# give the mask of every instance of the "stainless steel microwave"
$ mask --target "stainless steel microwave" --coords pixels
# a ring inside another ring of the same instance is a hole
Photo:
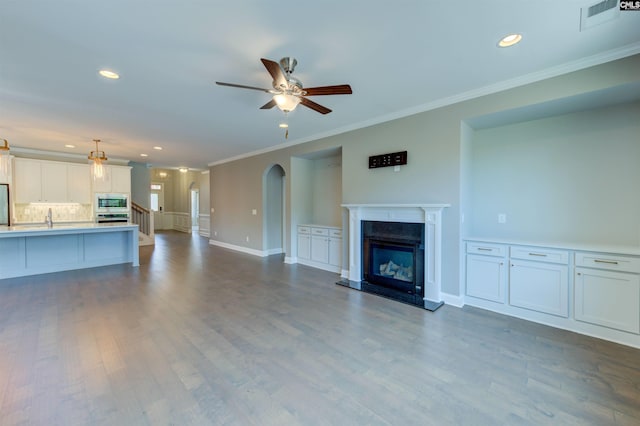
[[[96,213],[120,213],[129,211],[129,207],[128,194],[115,194],[97,193],[96,196]]]

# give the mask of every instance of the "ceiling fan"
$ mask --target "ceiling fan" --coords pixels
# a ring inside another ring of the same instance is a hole
[[[304,88],[302,82],[291,75],[297,63],[296,58],[286,57],[281,59],[279,64],[269,59],[261,58],[263,64],[273,79],[272,85],[273,89],[267,89],[244,85],[220,82],[216,81],[218,85],[262,91],[274,95],[272,99],[259,109],[270,109],[276,106],[284,112],[289,112],[294,110],[299,103],[322,114],[327,114],[331,112],[330,109],[312,101],[306,97],[310,96],[352,94],[351,86],[347,84],[340,85]]]

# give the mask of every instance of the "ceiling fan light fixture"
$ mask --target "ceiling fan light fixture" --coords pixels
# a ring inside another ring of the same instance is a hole
[[[276,94],[273,98],[277,105],[279,109],[285,112],[293,111],[297,106],[300,103],[301,99],[297,96],[289,94]]]

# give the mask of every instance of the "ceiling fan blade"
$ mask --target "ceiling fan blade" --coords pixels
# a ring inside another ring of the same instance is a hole
[[[301,104],[322,114],[327,114],[333,111],[329,109],[308,99],[304,97],[301,97]]]
[[[352,94],[352,90],[349,84],[343,84],[345,85],[324,86],[320,87],[304,88],[304,92],[306,92],[306,96],[331,95],[348,94]]]
[[[288,88],[288,83],[285,77],[279,64],[276,62],[264,58],[260,58],[265,67],[272,77],[274,82],[274,87],[279,87],[284,89]]]
[[[271,90],[262,88],[244,85],[228,83],[220,82],[215,81],[217,85],[232,87],[247,89],[256,90],[262,91],[267,93],[271,93]]]
[[[276,103],[273,99],[261,107],[259,108],[262,109],[269,109],[273,108],[276,104]]]

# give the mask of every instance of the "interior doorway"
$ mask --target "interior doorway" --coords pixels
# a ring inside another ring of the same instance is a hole
[[[284,169],[280,165],[276,164],[266,170],[263,176],[263,250],[269,255],[285,253],[285,247],[286,235],[285,231],[286,213],[285,205],[286,201],[285,193],[286,185],[286,178]]]
[[[160,183],[152,182],[150,189],[150,205],[154,219],[154,231],[160,230],[164,229],[163,217],[164,197],[164,193],[163,189],[164,184]]]
[[[191,189],[191,203],[190,201],[191,209],[191,217],[192,233],[199,233],[199,208],[200,210],[199,201],[200,203],[199,194],[199,189]]]

